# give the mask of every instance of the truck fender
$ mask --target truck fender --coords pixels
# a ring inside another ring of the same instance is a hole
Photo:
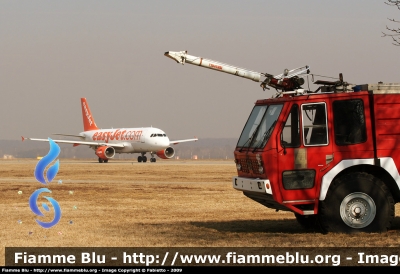
[[[375,162],[373,158],[367,159],[359,159],[343,160],[340,162],[333,168],[323,176],[321,184],[321,188],[319,198],[321,201],[325,200],[326,195],[332,182],[337,175],[344,170],[350,167],[360,165],[374,165]],[[400,190],[400,175],[397,169],[393,159],[390,157],[380,158],[381,167],[385,169],[392,177],[395,181]]]

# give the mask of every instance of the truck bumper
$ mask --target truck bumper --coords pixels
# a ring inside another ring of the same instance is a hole
[[[271,182],[267,179],[252,179],[241,177],[237,177],[237,176],[232,178],[232,184],[234,189],[241,191],[247,191],[261,193],[268,194],[272,195],[272,191],[270,183]]]
[[[244,195],[253,200],[269,208],[286,211],[291,211],[287,207],[275,201],[272,195],[272,191],[269,179],[252,179],[241,177],[233,177],[232,180],[233,188],[237,190],[242,191]]]

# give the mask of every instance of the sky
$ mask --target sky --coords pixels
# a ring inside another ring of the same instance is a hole
[[[0,0],[0,140],[18,140],[20,136],[41,138],[54,137],[52,133],[78,134],[83,131],[80,98],[86,97],[97,125],[102,128],[135,127],[153,126],[164,130],[171,139],[200,138],[238,138],[256,100],[270,98],[275,92],[262,90],[257,82],[187,64],[183,66],[164,56],[164,52],[187,50],[189,54],[275,75],[282,73],[285,68],[290,69],[308,65],[312,73],[332,77],[343,73],[345,81],[356,84],[384,82],[400,82],[400,47],[393,46],[391,38],[381,36],[387,26],[398,28],[388,18],[400,19],[400,10],[377,0],[303,0],[267,1],[245,0],[160,1],[152,0],[138,1],[122,0],[71,0],[67,1],[49,0]]]

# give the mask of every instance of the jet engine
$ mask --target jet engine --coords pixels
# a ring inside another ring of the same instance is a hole
[[[156,155],[161,158],[164,159],[169,159],[173,157],[174,157],[175,152],[173,148],[171,147],[169,147],[165,149],[157,152]]]
[[[96,152],[95,152],[98,157],[104,160],[106,160],[114,157],[115,153],[115,149],[113,147],[105,146],[101,146],[96,149]]]

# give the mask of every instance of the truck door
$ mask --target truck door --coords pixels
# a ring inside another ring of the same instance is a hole
[[[333,158],[332,149],[329,138],[327,112],[327,106],[326,102],[313,102],[311,103],[298,104],[293,103],[285,120],[280,137],[280,147],[278,157],[278,163],[280,175],[280,184],[282,199],[282,203],[287,204],[305,203],[313,204],[318,200],[319,183],[319,179],[325,168]]]

